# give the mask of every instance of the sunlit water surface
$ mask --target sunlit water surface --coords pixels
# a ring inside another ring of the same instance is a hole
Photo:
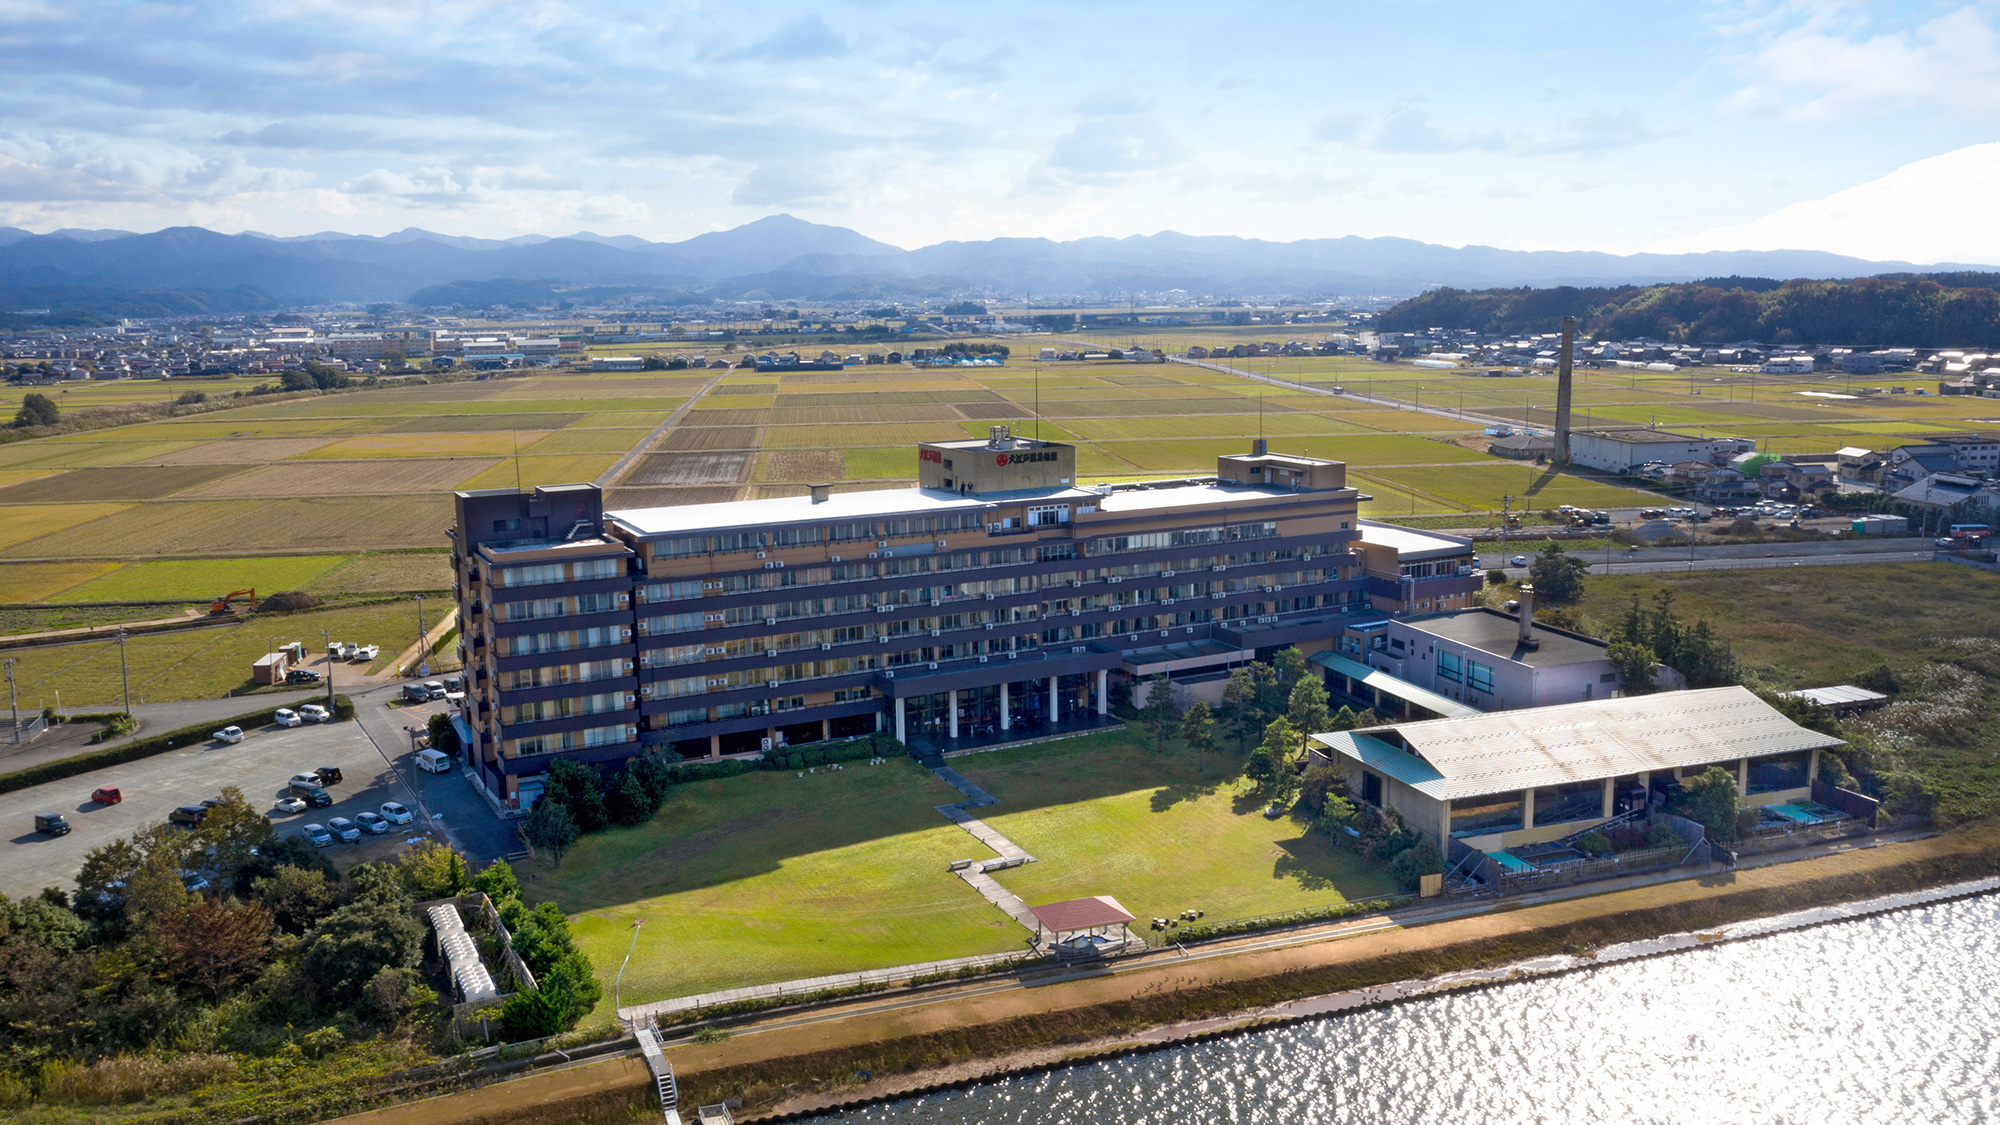
[[[1721,1125],[2000,1122],[2000,894],[1561,976],[1485,989],[822,1117],[826,1125],[972,1123],[1058,1125],[1209,1122],[1332,1123],[1588,1123]]]

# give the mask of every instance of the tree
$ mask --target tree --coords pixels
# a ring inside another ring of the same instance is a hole
[[[548,854],[554,867],[559,868],[562,857],[581,835],[566,806],[545,796],[536,805],[524,822],[522,833],[528,845]]]
[[[257,899],[265,908],[276,926],[287,933],[304,934],[331,910],[337,896],[335,887],[321,871],[282,864],[272,874],[255,880],[254,889]]]
[[[1347,790],[1347,778],[1341,770],[1326,766],[1313,766],[1304,771],[1300,779],[1300,792],[1302,804],[1316,816],[1322,815],[1326,810],[1328,800],[1344,797]]]
[[[1207,753],[1215,750],[1215,725],[1209,705],[1203,701],[1195,701],[1182,717],[1181,738],[1190,747],[1201,753]]]
[[[144,860],[142,853],[129,840],[121,838],[88,852],[79,872],[74,900],[78,913],[85,918],[100,922],[123,920],[126,888]]]
[[[342,907],[316,925],[305,940],[303,967],[327,998],[343,1008],[357,999],[363,986],[384,967],[413,968],[418,964],[422,930],[406,912],[384,902],[368,900]]]
[[[1308,742],[1312,735],[1329,729],[1328,696],[1323,683],[1310,675],[1298,680],[1291,691],[1285,716],[1299,737],[1298,751],[1303,755],[1309,748]]]
[[[282,390],[289,392],[308,391],[317,389],[318,384],[312,375],[301,369],[286,369],[280,373],[280,383]]]
[[[449,715],[441,713],[430,717],[426,727],[431,748],[448,755],[455,756],[460,753],[461,748],[456,729],[451,722]]]
[[[213,1001],[220,1002],[224,990],[251,975],[262,965],[270,944],[272,918],[261,904],[228,902],[200,897],[182,909],[163,916],[151,930],[176,981],[205,990]]]
[[[462,893],[468,883],[468,873],[462,856],[448,845],[432,840],[427,840],[406,851],[395,859],[395,867],[403,885],[416,900],[423,901],[451,897]]]
[[[1329,717],[1326,730],[1335,731],[1346,731],[1356,729],[1360,724],[1356,714],[1350,706],[1344,704]]]
[[[1288,701],[1296,685],[1302,680],[1311,678],[1311,665],[1303,652],[1295,646],[1288,646],[1276,652],[1271,665],[1275,679],[1275,694],[1278,699]]]
[[[1251,733],[1261,730],[1263,723],[1255,708],[1255,682],[1248,667],[1239,667],[1231,672],[1224,688],[1221,709],[1221,722],[1235,737],[1239,754],[1245,750]]]
[[[1298,741],[1298,736],[1287,719],[1279,717],[1266,726],[1263,741],[1252,754],[1244,773],[1258,783],[1258,788],[1276,801],[1282,801],[1296,791],[1299,775],[1292,765],[1292,755]]]
[[[514,869],[505,860],[496,859],[472,876],[472,887],[485,894],[497,906],[508,899],[520,899],[521,891]]]
[[[1738,778],[1735,773],[1717,766],[1711,766],[1698,777],[1684,782],[1674,806],[1681,814],[1703,825],[1711,842],[1727,843],[1736,839],[1736,817],[1739,806]]]
[[[609,822],[609,815],[605,805],[602,778],[596,769],[563,759],[559,759],[551,763],[545,775],[544,801],[564,805],[579,834],[589,834],[603,829]]]
[[[238,872],[253,862],[265,846],[273,842],[272,824],[264,814],[252,806],[240,789],[234,786],[224,786],[219,801],[193,830],[192,837],[198,849],[206,849],[210,864],[219,872],[218,885],[228,886],[236,884]]]
[[[609,801],[611,818],[618,824],[630,827],[646,823],[657,810],[658,806],[653,800],[651,792],[636,769],[628,768],[622,776],[622,780]]]
[[[1425,837],[1396,855],[1389,863],[1390,873],[1404,890],[1413,890],[1417,888],[1421,876],[1442,873],[1444,857],[1437,847],[1429,838]]]
[[[36,426],[54,426],[60,422],[60,411],[56,403],[47,396],[37,392],[30,392],[25,395],[14,419],[14,427],[21,428]]]
[[[1581,559],[1568,555],[1559,543],[1550,541],[1530,564],[1530,579],[1538,599],[1553,603],[1572,602],[1582,597],[1584,590],[1583,580],[1589,565]]]
[[[1628,695],[1651,694],[1655,689],[1653,677],[1654,654],[1650,648],[1625,640],[1611,642],[1605,656],[1613,666],[1619,678],[1621,689]]]
[[[1173,687],[1165,673],[1153,678],[1150,682],[1145,703],[1140,712],[1141,721],[1153,735],[1157,751],[1163,751],[1166,741],[1174,733],[1181,719],[1181,711],[1174,697]]]

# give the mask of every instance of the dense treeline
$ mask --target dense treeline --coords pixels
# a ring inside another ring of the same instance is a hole
[[[2000,347],[2000,293],[1986,286],[2000,281],[2000,275],[1967,273],[1832,281],[1799,280],[1773,285],[1763,279],[1732,278],[1640,287],[1465,290],[1440,287],[1392,307],[1378,317],[1377,326],[1384,331],[1416,331],[1436,327],[1505,334],[1559,331],[1563,316],[1576,316],[1581,333],[1600,339],[1650,338],[1693,343],[1756,341],[1785,344]]]

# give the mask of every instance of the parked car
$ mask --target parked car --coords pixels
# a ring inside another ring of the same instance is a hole
[[[302,785],[295,782],[288,787],[288,795],[302,799],[312,808],[325,808],[334,803],[332,797],[324,788],[317,785]]]
[[[289,793],[275,801],[274,810],[285,815],[294,815],[304,812],[308,806],[307,801],[303,798]]]
[[[380,811],[383,818],[393,824],[406,824],[413,821],[413,815],[405,806],[398,802],[391,801],[380,805]]]
[[[315,770],[292,775],[288,783],[293,786],[319,787],[323,784],[320,776]]]
[[[405,685],[402,693],[405,701],[415,703],[426,702],[434,697],[429,683],[414,683]]]
[[[1951,548],[1958,545],[1958,541],[1944,537],[1940,537],[1935,540],[1935,545],[1941,548]]]
[[[327,829],[339,839],[348,842],[359,841],[361,833],[357,826],[350,820],[344,817],[333,817],[327,823]]]
[[[300,726],[303,721],[296,712],[288,708],[279,708],[274,712],[273,720],[277,725],[288,728]]]
[[[343,642],[339,655],[342,659],[351,661],[361,646],[355,642]]]
[[[34,817],[34,828],[37,833],[57,837],[70,833],[71,827],[64,816],[58,813],[37,813]]]
[[[449,756],[435,749],[426,749],[419,752],[416,756],[416,763],[420,769],[436,774],[448,773],[452,767],[452,762]]]
[[[326,847],[333,843],[333,837],[324,826],[316,823],[309,823],[302,826],[301,833],[314,847]]]
[[[122,792],[118,787],[98,787],[93,791],[90,798],[93,802],[101,804],[116,804],[122,802]]]
[[[300,668],[296,668],[289,671],[286,678],[288,683],[318,683],[323,679],[322,675],[318,670]]]
[[[204,805],[181,805],[169,813],[168,824],[191,828],[198,826],[205,818],[209,810]]]
[[[184,873],[181,877],[185,889],[192,894],[198,894],[209,889],[211,884],[205,877],[198,873]]]
[[[372,662],[379,656],[379,647],[372,644],[358,646],[352,659],[357,662]]]
[[[1530,561],[1527,555],[1514,555],[1510,560],[1510,565],[1517,566],[1528,566]]]
[[[331,712],[326,708],[318,704],[305,704],[298,708],[298,714],[307,722],[319,723],[328,721],[331,717]]]
[[[329,658],[337,658],[347,646],[348,642],[329,641],[327,645],[327,654]]]
[[[363,811],[356,814],[354,820],[358,827],[370,834],[384,834],[390,830],[391,825],[381,814],[370,811]]]
[[[423,686],[428,693],[428,698],[435,699],[442,699],[446,693],[445,685],[439,680],[424,681]]]
[[[322,786],[338,784],[344,780],[344,776],[340,768],[335,766],[323,766],[317,768],[316,773]]]
[[[231,725],[214,732],[212,738],[217,741],[227,744],[236,744],[243,741],[244,733],[240,727]]]

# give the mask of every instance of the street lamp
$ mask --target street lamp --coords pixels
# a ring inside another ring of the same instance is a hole
[[[334,661],[332,657],[329,630],[323,630],[322,634],[328,650],[326,662],[327,698],[328,709],[332,709],[334,701]]]
[[[125,647],[128,632],[122,625],[117,632],[117,639],[120,651],[121,677],[123,688],[123,694],[124,712],[128,717],[132,714],[130,698],[129,675]]]

